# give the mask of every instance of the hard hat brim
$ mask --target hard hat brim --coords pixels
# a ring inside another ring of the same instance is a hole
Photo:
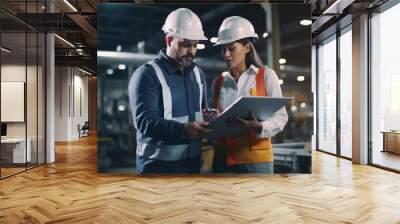
[[[191,36],[183,35],[175,33],[171,33],[173,32],[169,33],[170,34],[173,36],[175,36],[189,40],[196,40],[207,41],[208,39],[207,37],[203,35],[199,36]],[[167,32],[166,34],[168,34]]]
[[[247,37],[246,37],[238,39],[230,40],[216,41],[218,42],[214,44],[213,47],[223,45],[232,43],[242,39],[250,38],[254,38],[254,40],[257,40],[258,39],[258,35],[255,36]]]
[[[182,37],[189,40],[199,40],[206,41],[209,39],[203,35],[204,36],[197,37],[195,37],[191,38],[193,37],[187,38],[189,37]]]

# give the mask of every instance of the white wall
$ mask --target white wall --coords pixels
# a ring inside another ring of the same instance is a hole
[[[26,82],[25,78],[26,74],[26,68],[24,63],[24,65],[14,64],[3,64],[1,67],[1,81],[8,82],[6,81],[11,81]],[[25,123],[23,122],[10,122],[12,123],[8,123],[7,132],[8,137],[24,137],[25,135]],[[1,108],[1,110],[7,110],[7,108]],[[30,70],[29,66],[27,70]]]
[[[56,67],[55,70],[55,141],[68,141],[68,119],[69,115],[68,110],[69,105],[68,104],[69,97],[68,95],[69,89],[68,91],[70,81],[68,80],[70,79],[67,67]]]
[[[36,162],[36,158],[38,158],[40,163],[44,163],[44,159],[45,141],[44,136],[45,132],[44,128],[45,124],[44,111],[44,96],[45,90],[43,89],[44,85],[44,75],[42,72],[42,67],[22,64],[12,63],[14,64],[2,64],[1,69],[1,82],[24,82],[26,89],[21,89],[19,93],[23,95],[25,90],[26,90],[26,99],[22,101],[23,106],[18,108],[6,107],[1,107],[2,113],[17,113],[11,110],[21,110],[17,112],[24,114],[22,115],[23,117],[26,111],[26,121],[24,117],[22,122],[7,122],[7,138],[24,138],[26,135],[29,140],[31,151],[32,159],[31,161]],[[2,95],[2,98],[7,97],[7,95]],[[2,88],[2,93],[4,94],[3,89]],[[39,156],[36,156],[38,152]]]
[[[72,116],[71,123],[71,132],[72,138],[78,138],[78,124],[82,126],[86,120],[88,122],[88,77],[83,75],[78,69],[74,69],[74,73],[73,88],[70,89],[75,91],[72,92],[73,96],[71,96],[74,101],[75,102],[71,102],[71,106],[73,106],[71,115]]]
[[[56,86],[55,103],[56,111],[55,116],[56,122],[56,132],[55,141],[68,141],[78,138],[78,124],[83,125],[88,119],[88,77],[86,76],[76,68],[68,67],[56,67]]]
[[[36,74],[36,67],[30,66],[25,67],[25,64],[21,65],[22,64],[3,64],[1,67],[1,81],[8,82],[6,81],[13,82],[26,82],[25,77],[26,79],[26,70],[28,73],[28,79],[32,74]],[[27,115],[28,123],[29,121],[28,128],[28,138],[32,128],[36,131],[36,113],[32,113],[32,107],[34,107],[35,112],[36,104],[36,88],[32,89],[33,88],[27,88],[27,102],[28,106],[31,106],[30,110],[27,109],[28,114]],[[7,137],[25,137],[25,131],[26,122],[7,122]],[[36,81],[29,80],[29,85],[36,85]],[[6,110],[9,108],[1,108],[1,110]],[[30,105],[33,101],[34,105]]]

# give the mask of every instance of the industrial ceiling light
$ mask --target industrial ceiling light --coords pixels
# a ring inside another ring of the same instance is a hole
[[[200,49],[205,49],[205,45],[203,44],[197,44],[197,48]]]
[[[78,71],[79,70],[84,73],[90,76],[92,75],[92,74],[85,70],[78,67]]]
[[[264,32],[263,35],[264,38],[266,38],[270,35],[266,32]]]
[[[211,43],[217,43],[218,42],[218,38],[216,37],[212,37],[210,40]]]
[[[124,64],[119,64],[118,67],[119,70],[125,70],[126,69],[126,65]]]
[[[7,53],[10,53],[12,51],[4,47],[1,47],[1,51],[3,51]]]
[[[297,81],[302,82],[306,79],[305,78],[304,76],[297,76]]]
[[[116,49],[117,52],[121,52],[122,48],[122,46],[121,45],[117,45],[116,48]]]
[[[73,48],[75,48],[75,45],[74,45],[70,42],[60,36],[56,34],[53,35],[63,42]]]
[[[308,105],[304,102],[303,102],[300,104],[300,108],[304,108]]]
[[[106,72],[107,75],[112,75],[114,72],[114,70],[112,69],[107,69]]]
[[[137,47],[140,49],[145,47],[145,41],[141,41],[137,43]]]
[[[341,0],[336,0],[336,1],[325,10],[324,10],[322,14],[327,14],[332,12],[332,10],[336,8],[340,1]]]
[[[121,111],[121,112],[126,110],[126,107],[124,105],[120,105],[119,107],[118,105],[118,110]]]
[[[279,60],[279,64],[282,64],[280,65],[287,63],[287,60],[284,58],[280,58]]]
[[[348,6],[352,4],[355,0],[337,0],[332,4],[328,7],[328,8],[324,10],[322,14],[326,15],[331,14],[341,14],[343,13],[343,9],[347,8]]]
[[[68,0],[64,0],[64,1],[74,12],[78,12],[78,11]]]
[[[279,83],[281,86],[284,82],[282,79],[279,79]]]
[[[312,21],[307,19],[304,19],[300,21],[300,24],[304,26],[308,26],[312,24]]]
[[[291,111],[295,111],[293,112],[297,111],[297,106],[293,105],[295,106],[292,106],[290,107]]]

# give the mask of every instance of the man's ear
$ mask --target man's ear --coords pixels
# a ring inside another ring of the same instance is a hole
[[[173,40],[173,36],[166,36],[166,43],[168,47],[171,47],[171,44]]]

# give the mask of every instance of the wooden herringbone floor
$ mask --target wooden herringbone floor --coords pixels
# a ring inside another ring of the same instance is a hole
[[[370,223],[375,224],[400,223],[400,175],[372,167],[355,165],[348,161],[318,152],[313,153],[313,175],[219,176],[139,177],[134,175],[105,175],[96,173],[96,139],[92,137],[80,141],[57,145],[57,163],[40,167],[4,180],[0,181],[0,223],[105,223],[109,224],[118,223],[326,223]]]

